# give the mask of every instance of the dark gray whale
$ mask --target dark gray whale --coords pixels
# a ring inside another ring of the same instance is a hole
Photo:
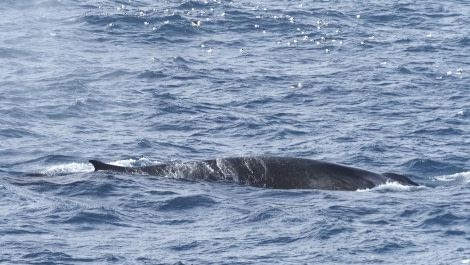
[[[242,184],[258,187],[281,189],[312,189],[335,190],[354,190],[371,188],[390,181],[410,186],[417,186],[419,185],[404,176],[392,173],[379,174],[364,170],[338,164],[315,160],[299,158],[277,157],[239,157],[235,158],[224,158],[212,160],[166,164],[138,167],[123,167],[107,164],[94,160],[90,160],[96,170],[107,170],[135,174],[192,179],[221,180],[232,180]]]

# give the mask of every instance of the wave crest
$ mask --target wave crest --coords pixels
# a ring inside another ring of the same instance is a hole
[[[357,192],[367,192],[371,191],[386,192],[410,192],[420,190],[426,188],[425,186],[413,186],[403,185],[397,182],[392,182],[390,181],[370,189],[358,189]]]

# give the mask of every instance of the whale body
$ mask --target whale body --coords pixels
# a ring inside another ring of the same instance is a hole
[[[348,190],[369,189],[388,182],[397,182],[403,185],[418,186],[417,184],[405,176],[392,173],[386,173],[380,174],[356,168],[323,161],[301,158],[279,157],[237,157],[233,158],[224,158],[209,160],[163,164],[139,167],[124,167],[108,164],[95,160],[90,160],[96,170],[106,170],[134,174],[191,179],[222,180],[232,180],[242,184],[258,187],[281,189],[311,189],[334,190]]]

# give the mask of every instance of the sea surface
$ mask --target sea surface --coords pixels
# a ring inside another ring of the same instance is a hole
[[[231,1],[83,0],[1,0],[0,11],[0,264],[470,264],[470,2],[462,0],[436,1],[296,1]],[[267,155],[319,159],[379,172],[392,172],[406,175],[422,186],[408,187],[390,183],[365,191],[280,190],[251,187],[228,181],[210,181],[141,176],[109,172],[94,172],[89,159],[129,166],[241,156]]]

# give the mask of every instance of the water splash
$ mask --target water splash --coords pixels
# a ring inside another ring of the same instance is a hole
[[[434,181],[451,182],[456,182],[464,184],[470,183],[470,171],[466,171],[468,172],[462,172],[454,174],[449,175],[445,175],[439,176],[433,178]]]
[[[94,170],[93,166],[91,164],[87,163],[77,163],[73,162],[73,163],[57,165],[52,166],[48,168],[47,168],[41,172],[42,175],[51,176],[58,176],[71,174],[76,173],[82,173],[93,172]]]
[[[424,189],[427,187],[423,186],[411,186],[403,185],[397,182],[387,182],[387,183],[379,185],[370,189],[358,189],[357,192],[368,192],[372,191],[385,192],[411,192]]]

